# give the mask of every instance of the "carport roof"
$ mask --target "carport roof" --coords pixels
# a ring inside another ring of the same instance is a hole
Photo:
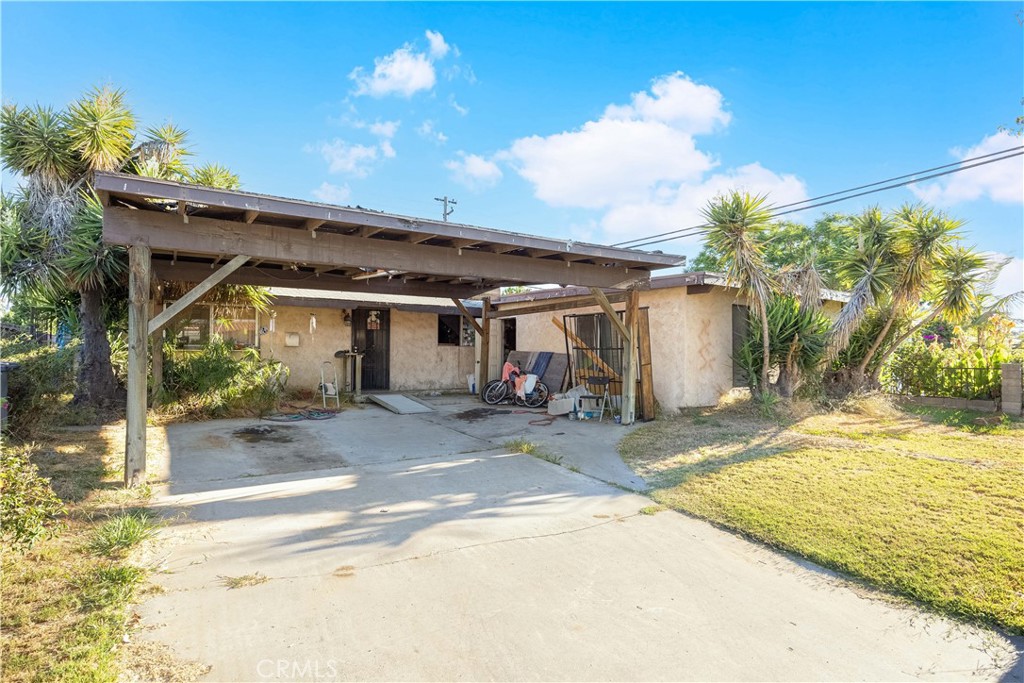
[[[236,255],[250,256],[250,261],[223,281],[230,283],[466,298],[503,286],[546,283],[592,287],[618,287],[649,280],[651,271],[681,265],[684,257],[537,236],[374,211],[360,207],[342,207],[247,192],[223,190],[119,173],[98,173],[95,184],[104,206],[103,240],[119,245],[147,244],[153,251],[153,268],[159,277],[170,280],[203,281],[213,266]]]

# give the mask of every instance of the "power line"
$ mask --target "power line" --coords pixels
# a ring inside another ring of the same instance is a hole
[[[798,202],[781,205],[772,209],[772,218],[779,216],[829,205],[850,199],[904,186],[1007,159],[1024,154],[1024,147],[1015,147],[911,173],[893,177],[888,179],[822,195]],[[625,246],[629,248],[637,248],[649,245],[688,237],[705,232],[710,224],[704,223],[688,227],[642,237],[614,244],[613,246]],[[814,203],[838,195],[844,196],[826,202]],[[904,181],[882,187],[877,186],[908,178]],[[942,169],[951,169],[923,176],[921,175]],[[876,188],[853,194],[849,194],[866,188]],[[790,207],[799,207],[784,211],[777,210]],[[966,162],[979,162],[966,165]]]

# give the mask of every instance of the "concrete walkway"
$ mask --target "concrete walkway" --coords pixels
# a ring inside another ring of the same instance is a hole
[[[441,401],[437,414],[398,416],[377,408],[348,411],[334,420],[284,425],[269,434],[235,435],[237,429],[268,424],[227,420],[169,429],[170,481],[156,499],[172,521],[161,536],[167,571],[155,578],[166,589],[140,606],[146,636],[170,644],[179,656],[212,665],[206,680],[1021,680],[1021,656],[1006,638],[873,597],[843,581],[677,513],[641,514],[650,500],[530,456],[508,454],[493,444],[521,434],[487,434],[487,420],[535,418],[513,414],[451,418],[481,405]],[[568,420],[549,426],[550,447],[564,445],[567,459],[596,460],[592,443],[572,454]],[[267,582],[230,590],[226,578],[259,574]],[[622,435],[623,428],[585,424],[572,427]]]

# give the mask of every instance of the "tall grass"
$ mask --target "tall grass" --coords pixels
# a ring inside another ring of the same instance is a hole
[[[145,510],[135,510],[118,514],[103,523],[94,533],[89,545],[90,550],[96,554],[116,557],[123,555],[143,541],[153,537],[158,529],[152,514]]]
[[[232,345],[216,336],[199,351],[188,351],[168,348],[165,352],[164,381],[161,393],[164,412],[173,415],[187,416],[195,418],[228,416],[234,414],[262,414],[275,410],[283,392],[288,376],[288,369],[279,361],[261,359],[257,349],[236,350]]]

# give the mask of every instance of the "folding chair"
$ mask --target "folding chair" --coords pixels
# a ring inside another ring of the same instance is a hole
[[[603,416],[608,400],[610,399],[609,386],[611,379],[606,376],[593,376],[585,379],[584,383],[589,386],[594,386],[603,387],[603,393],[599,394],[590,393],[579,397],[580,400],[591,400],[600,401],[600,407],[599,422],[603,421]]]

